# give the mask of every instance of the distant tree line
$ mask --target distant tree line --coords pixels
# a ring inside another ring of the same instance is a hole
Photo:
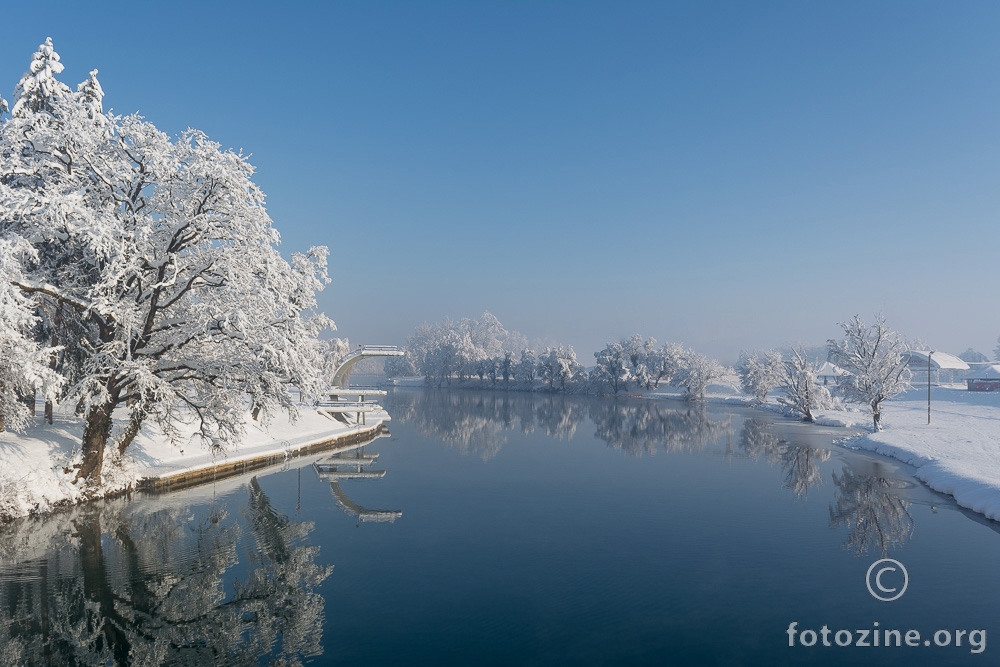
[[[843,324],[844,339],[827,341],[827,357],[845,373],[832,391],[819,381],[819,367],[802,347],[790,350],[787,357],[778,351],[743,351],[734,369],[680,344],[669,342],[659,345],[655,339],[636,335],[608,344],[595,354],[595,365],[588,371],[578,360],[572,346],[547,347],[539,354],[527,347],[524,335],[509,331],[487,310],[479,320],[466,319],[419,326],[406,341],[404,356],[386,361],[385,370],[390,377],[423,376],[427,384],[439,387],[452,385],[599,394],[614,394],[655,390],[665,385],[680,388],[687,400],[702,400],[709,385],[717,382],[736,384],[758,404],[766,403],[769,394],[778,389],[777,403],[790,413],[812,422],[815,411],[839,408],[840,399],[866,405],[872,410],[874,429],[881,430],[881,404],[909,388],[910,371],[907,367],[907,344],[900,335],[887,327],[881,314],[870,327],[857,316]]]

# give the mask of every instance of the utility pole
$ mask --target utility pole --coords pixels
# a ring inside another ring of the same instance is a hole
[[[933,351],[928,351],[927,386],[927,391],[928,411],[927,420],[928,426],[931,422],[931,384],[930,380],[931,368],[931,358]]]

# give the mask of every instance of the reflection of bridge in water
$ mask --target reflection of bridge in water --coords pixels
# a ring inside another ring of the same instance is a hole
[[[363,479],[379,479],[387,475],[385,470],[364,469],[377,461],[378,454],[365,455],[362,447],[351,454],[343,454],[331,456],[313,464],[319,478],[329,482],[332,494],[339,507],[347,514],[355,517],[360,522],[393,522],[402,516],[402,511],[370,509],[353,502],[346,494],[340,484],[342,480]]]

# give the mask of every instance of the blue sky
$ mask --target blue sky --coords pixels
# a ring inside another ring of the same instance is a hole
[[[970,346],[990,354],[1000,330],[997,252],[1000,248],[1000,4],[930,2],[861,3],[630,2],[22,3],[6,7],[0,31],[0,95],[9,96],[41,40],[50,35],[67,68],[61,79],[73,85],[98,67],[108,106],[120,113],[138,111],[170,134],[195,126],[226,146],[250,152],[286,253],[315,243],[331,246],[333,283],[320,301],[351,342],[401,342],[417,323],[494,312],[506,325],[532,337],[573,344],[585,363],[604,342],[637,332],[683,343],[731,362],[742,348],[821,343],[840,332],[836,322],[881,311],[904,333],[956,354]]]

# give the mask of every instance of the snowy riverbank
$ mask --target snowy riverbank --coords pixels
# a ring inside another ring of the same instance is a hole
[[[896,399],[885,404],[883,420],[884,431],[865,434],[842,444],[892,457],[917,467],[916,477],[933,489],[953,496],[959,505],[1000,521],[1000,394],[968,391],[958,386],[932,388],[932,424],[927,424],[927,389],[916,388]]]
[[[106,460],[104,468],[105,493],[113,493],[136,487],[143,480],[170,478],[212,468],[223,463],[230,464],[276,455],[294,456],[299,451],[316,444],[349,437],[362,430],[368,430],[389,419],[385,412],[368,414],[366,427],[348,426],[302,406],[298,420],[293,425],[286,416],[276,416],[266,428],[247,417],[246,436],[239,446],[222,457],[214,457],[208,448],[195,441],[174,445],[151,424],[146,424],[118,466]],[[57,412],[53,425],[45,425],[38,416],[25,433],[0,432],[0,520],[35,513],[44,513],[62,505],[80,501],[84,496],[84,488],[73,483],[74,472],[63,472],[78,459],[83,423],[79,418]]]
[[[883,404],[883,431],[872,432],[871,412],[851,405],[845,410],[816,411],[815,424],[826,426],[863,428],[870,432],[839,442],[842,446],[870,451],[897,459],[918,468],[915,476],[934,490],[953,496],[959,505],[1000,521],[1000,393],[970,392],[962,385],[932,387],[931,397],[932,423],[927,425],[927,388],[917,386],[897,398]],[[722,385],[712,385],[706,395],[706,401],[712,403],[751,405],[751,399],[735,389]],[[683,400],[683,393],[675,390],[646,392],[646,398]],[[768,404],[755,408],[777,412],[782,410],[771,395]]]

